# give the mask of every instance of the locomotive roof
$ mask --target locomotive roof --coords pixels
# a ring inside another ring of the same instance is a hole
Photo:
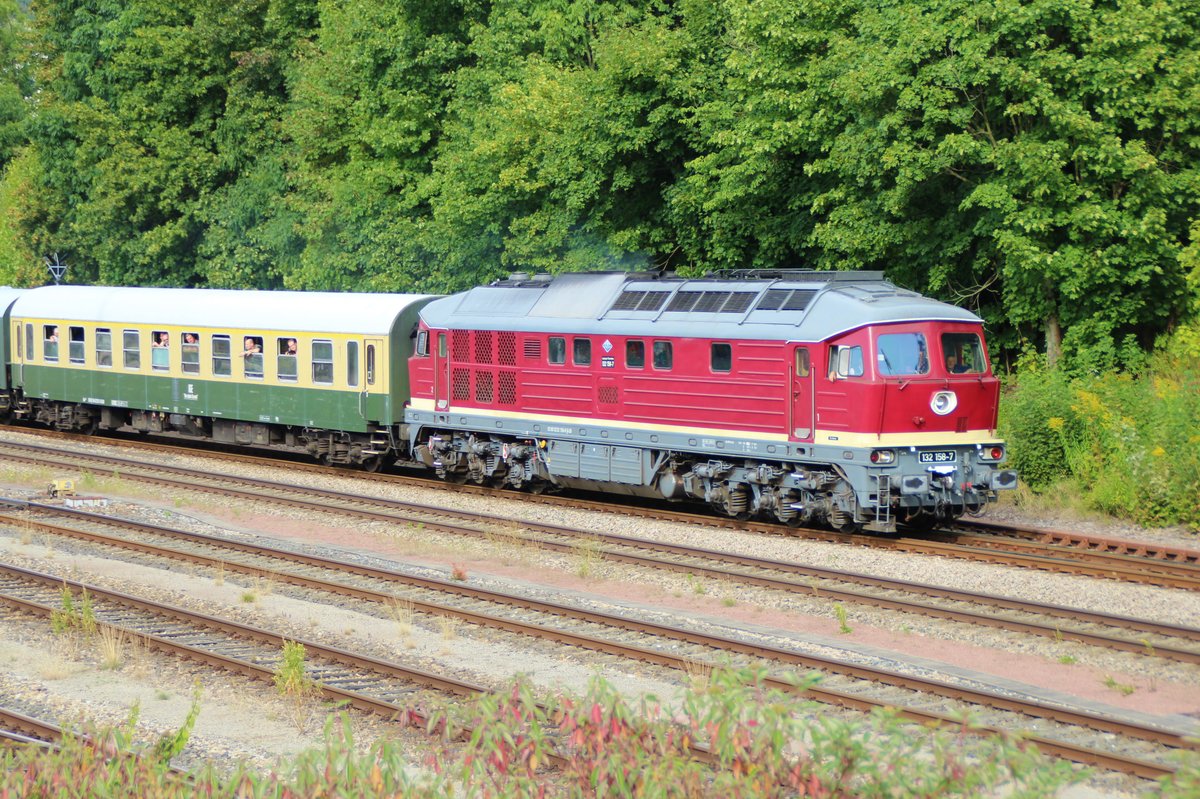
[[[257,329],[373,335],[387,335],[402,312],[435,296],[411,294],[365,294],[314,292],[72,286],[48,286],[24,292],[13,305],[12,315],[50,320],[108,322],[115,324],[165,324],[228,329],[241,331]]]
[[[442,329],[474,329],[688,337],[819,341],[868,324],[922,320],[977,322],[983,321],[970,311],[896,287],[877,272],[744,271],[694,279],[666,278],[631,273],[570,273],[553,277],[521,275],[434,301],[422,309],[421,316],[430,327]]]

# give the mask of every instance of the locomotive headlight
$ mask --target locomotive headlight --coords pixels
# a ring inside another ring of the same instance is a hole
[[[1005,453],[1004,447],[999,445],[981,447],[979,451],[979,461],[997,462],[1003,460]]]
[[[870,454],[870,462],[874,464],[879,464],[884,465],[894,463],[895,459],[895,452],[891,450],[873,450]]]
[[[932,397],[930,403],[930,407],[933,412],[940,416],[944,416],[952,412],[956,409],[958,400],[954,391],[938,391]]]

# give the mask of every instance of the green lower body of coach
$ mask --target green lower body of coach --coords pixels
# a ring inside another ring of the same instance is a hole
[[[361,462],[378,454],[378,446],[387,439],[379,434],[395,425],[393,414],[404,406],[385,393],[321,389],[296,386],[130,374],[65,367],[36,367],[24,364],[19,381],[22,398],[13,404],[14,414],[64,429],[118,428],[126,424],[145,431],[174,431],[241,444],[280,445],[313,451],[313,442],[327,434],[331,441],[355,442],[353,457],[332,457],[335,462]],[[319,455],[329,455],[328,447],[321,443]]]

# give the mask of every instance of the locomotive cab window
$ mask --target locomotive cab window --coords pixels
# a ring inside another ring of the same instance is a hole
[[[165,371],[169,369],[170,353],[170,341],[169,334],[165,331],[152,331],[151,336],[152,346],[151,351],[152,369],[158,371]]]
[[[57,325],[43,325],[43,356],[45,361],[50,362],[56,362],[58,359],[58,350],[59,328]]]
[[[925,336],[920,333],[893,333],[879,336],[877,342],[877,364],[878,374],[882,376],[903,375],[918,375],[928,373],[930,368],[927,346]]]
[[[447,345],[447,333],[439,333],[437,338],[438,340],[438,349],[437,354],[439,358],[445,358],[448,352]]]
[[[212,370],[214,376],[231,376],[231,340],[229,335],[220,334],[211,336],[212,356]]]
[[[573,364],[586,366],[591,364],[591,340],[587,338],[575,338],[573,341]]]
[[[831,348],[830,367],[830,375],[831,379],[841,378],[860,377],[864,375],[863,354],[863,347],[857,346],[836,346]]]
[[[946,372],[950,374],[983,374],[987,367],[980,338],[976,333],[944,333],[941,337],[941,342]]]
[[[712,343],[710,350],[710,367],[713,372],[731,372],[732,368],[732,351],[731,344],[727,343]]]
[[[417,333],[416,346],[416,355],[419,357],[428,357],[428,331],[421,330]]]
[[[329,385],[334,382],[333,342],[329,340],[313,340],[312,345],[312,379],[314,384]]]
[[[277,375],[279,380],[292,382],[297,380],[298,372],[298,340],[293,337],[278,337],[277,342]]]
[[[123,351],[123,366],[127,369],[140,369],[140,332],[135,330],[125,330],[122,337]]]
[[[182,368],[185,373],[196,374],[200,373],[200,347],[199,343],[200,339],[199,334],[194,332],[185,332],[182,337],[181,351],[182,359]]]
[[[645,342],[640,340],[630,340],[626,342],[626,364],[627,368],[643,369],[645,365]]]
[[[96,364],[100,367],[112,367],[112,337],[111,330],[107,328],[97,328],[95,335],[95,346]]]
[[[548,342],[548,362],[551,364],[564,364],[566,349],[565,338],[552,336]]]
[[[244,377],[252,379],[263,379],[263,340],[261,336],[248,335],[243,337],[243,349],[242,356]]]
[[[661,370],[670,370],[673,365],[673,348],[671,342],[663,341],[654,341],[652,350],[653,368]]]
[[[83,326],[71,326],[69,329],[69,358],[71,363],[78,364],[83,364],[85,361],[85,332]]]

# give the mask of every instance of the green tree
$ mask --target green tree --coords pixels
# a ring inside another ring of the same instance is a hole
[[[951,0],[895,4],[729,0],[729,74],[724,91],[697,115],[710,145],[673,197],[681,238],[702,264],[771,266],[791,262],[827,268],[884,266],[899,282],[975,306],[1015,335],[1043,338],[1052,358],[1063,347],[1111,361],[1130,335],[1145,345],[1181,313],[1186,298],[1179,254],[1200,208],[1198,90],[1200,83],[1200,10],[1194,5],[1145,0],[1135,2],[1011,0],[988,4]]]

